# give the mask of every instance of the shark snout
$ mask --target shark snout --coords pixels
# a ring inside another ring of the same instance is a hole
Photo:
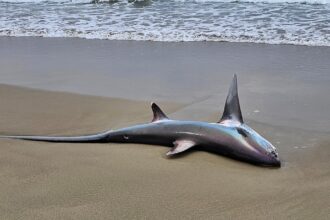
[[[266,166],[281,167],[281,162],[278,156],[278,153],[274,150],[273,150],[269,152],[268,151],[266,160],[265,164]]]
[[[281,167],[281,161],[278,159],[276,159],[274,163],[274,166],[277,167]]]

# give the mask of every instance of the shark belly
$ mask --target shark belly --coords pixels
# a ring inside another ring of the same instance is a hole
[[[137,143],[158,145],[173,146],[174,141],[191,141],[199,145],[209,144],[213,145],[214,139],[208,137],[207,133],[210,133],[209,129],[215,130],[211,128],[205,128],[205,125],[200,122],[178,121],[170,120],[168,121],[146,124],[139,125],[117,130],[110,132],[107,138],[107,142],[128,143]]]

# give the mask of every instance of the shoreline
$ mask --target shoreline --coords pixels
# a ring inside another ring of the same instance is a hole
[[[261,45],[288,46],[292,46],[313,47],[330,47],[330,45],[305,44],[301,43],[302,44],[296,43],[282,43],[284,42],[276,43],[266,42],[262,41],[258,42],[248,41],[240,40],[242,41],[210,40],[196,40],[186,41],[182,40],[176,41],[167,41],[157,40],[135,39],[118,39],[96,38],[81,37],[73,36],[44,36],[16,35],[0,35],[0,38],[34,38],[55,39],[68,39],[99,41],[109,41],[130,42],[144,42],[165,43],[181,44],[184,43],[220,43],[241,44],[252,44]]]
[[[0,66],[2,67],[0,83],[52,91],[60,91],[107,97],[113,97],[152,102],[165,101],[183,103],[191,107],[177,115],[184,119],[188,119],[185,115],[192,115],[192,120],[196,120],[215,111],[222,111],[223,105],[229,84],[234,73],[238,75],[238,79],[240,99],[244,115],[253,120],[281,126],[289,124],[294,127],[329,132],[330,126],[323,119],[328,117],[330,97],[326,95],[330,93],[329,57],[330,47],[315,47],[272,45],[262,45],[243,43],[200,42],[184,43],[170,43],[73,39],[45,38],[6,38],[0,37]],[[315,115],[314,107],[320,111]]]

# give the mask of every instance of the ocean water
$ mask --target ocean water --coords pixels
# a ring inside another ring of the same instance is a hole
[[[102,0],[92,4],[91,0],[0,0],[0,36],[29,36],[52,37],[74,37],[96,39],[159,41],[214,41],[247,42],[278,44],[285,44],[330,46],[330,0],[240,0],[236,1],[224,0],[131,0],[106,1]]]

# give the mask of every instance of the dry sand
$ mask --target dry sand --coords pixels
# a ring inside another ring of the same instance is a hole
[[[194,152],[178,159],[166,159],[164,155],[168,149],[164,147],[132,144],[67,144],[34,142],[4,139],[0,141],[0,180],[1,184],[0,195],[0,219],[229,219],[283,219],[287,218],[298,219],[325,219],[329,218],[330,153],[329,142],[323,134],[250,122],[253,127],[270,137],[270,141],[283,140],[280,147],[279,152],[285,162],[281,169],[262,168],[203,152]],[[119,99],[94,97],[52,92],[47,92],[0,85],[0,134],[82,134],[149,121],[152,115],[148,103]],[[170,114],[178,110],[183,105],[163,103],[164,109]],[[209,117],[210,122],[215,120],[217,113]],[[323,140],[311,145],[314,139]]]
[[[330,127],[329,48],[268,45],[212,43],[178,43],[124,42],[66,39],[18,38],[0,38],[0,82],[34,88],[90,94],[95,96],[37,90],[0,84],[0,134],[72,135],[89,133],[122,127],[151,120],[150,101],[159,101],[165,112],[174,119],[191,119],[215,122],[220,116],[231,76],[236,72],[239,76],[240,97],[245,121],[278,147],[283,166],[279,169],[262,168],[204,152],[193,152],[177,159],[167,159],[163,157],[169,148],[156,146],[128,144],[78,144],[48,143],[0,139],[0,219],[217,219],[328,219],[330,215]]]

